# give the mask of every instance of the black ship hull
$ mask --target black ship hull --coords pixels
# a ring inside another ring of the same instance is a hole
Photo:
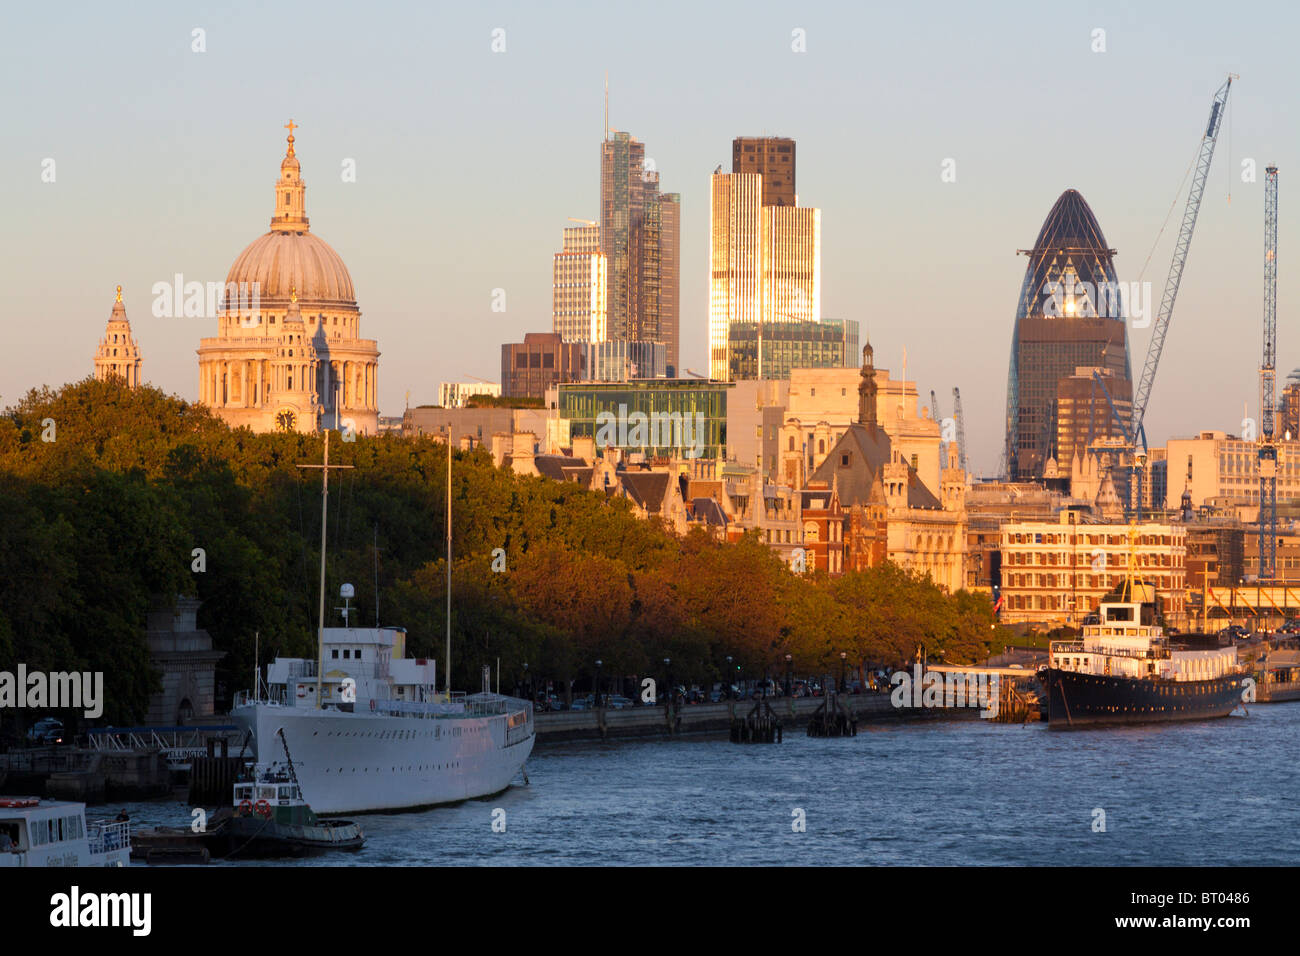
[[[1052,668],[1045,672],[1048,726],[1055,729],[1104,725],[1116,725],[1212,719],[1227,716],[1241,703],[1245,676],[1236,674],[1203,681],[1178,681],[1094,675]]]

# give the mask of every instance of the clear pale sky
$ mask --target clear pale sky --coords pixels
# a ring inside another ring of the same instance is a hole
[[[395,5],[322,2],[307,4],[7,4],[1,23],[0,261],[6,346],[0,354],[0,407],[32,387],[85,377],[120,282],[148,382],[192,400],[197,397],[196,345],[216,321],[151,316],[151,286],[181,272],[188,281],[223,281],[233,259],[268,227],[287,120],[294,119],[312,229],[344,257],[356,286],[364,336],[379,340],[381,414],[400,414],[407,389],[413,404],[436,402],[439,380],[499,379],[499,344],[550,327],[550,268],[567,216],[597,218],[603,72],[610,71],[610,123],[645,142],[666,190],[682,193],[682,365],[706,369],[708,179],[738,134],[795,137],[799,203],[823,209],[823,315],[857,319],[874,344],[878,363],[897,374],[906,347],[908,375],[950,415],[952,386],[961,386],[974,470],[994,470],[1002,447],[1009,342],[1025,257],[1051,204],[1066,187],[1081,190],[1114,248],[1121,281],[1136,281],[1197,147],[1214,93],[1228,72],[1238,73],[1146,424],[1153,443],[1208,427],[1238,432],[1245,402],[1257,415],[1262,306],[1263,166],[1280,166],[1279,377],[1300,364],[1299,269],[1300,126],[1295,4],[988,4],[648,3]],[[1182,195],[1144,276],[1159,299],[1182,209]],[[1142,367],[1150,329],[1129,331],[1135,377]],[[492,289],[506,289],[507,312],[491,312]],[[193,29],[206,30],[206,53],[191,52]],[[941,182],[941,163],[956,160],[956,183]],[[1257,182],[1240,181],[1245,159],[1258,163]],[[41,182],[43,159],[55,159],[56,182]],[[806,30],[806,53],[791,51],[794,29]],[[357,182],[342,182],[342,162],[356,160]],[[506,52],[491,52],[496,27],[505,28]],[[1105,53],[1092,52],[1094,29],[1105,29]]]

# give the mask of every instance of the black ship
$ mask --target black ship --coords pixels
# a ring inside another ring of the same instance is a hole
[[[1175,645],[1165,634],[1154,589],[1129,578],[1103,599],[1098,610],[1098,623],[1085,625],[1081,641],[1052,641],[1049,666],[1042,672],[1049,726],[1054,729],[1092,726],[1209,719],[1227,716],[1242,703],[1247,676],[1238,664],[1235,645],[1221,647],[1215,639],[1198,643],[1189,638]]]

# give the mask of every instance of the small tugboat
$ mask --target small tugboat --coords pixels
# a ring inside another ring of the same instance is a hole
[[[1233,645],[1196,647],[1188,643],[1173,645],[1164,633],[1154,587],[1134,580],[1136,529],[1130,529],[1129,569],[1126,579],[1101,601],[1098,610],[1099,623],[1084,625],[1082,640],[1051,642],[1049,664],[1041,673],[1047,696],[1047,717],[1050,728],[1180,721],[1225,717],[1242,704],[1246,678]]]
[[[130,824],[125,821],[86,824],[84,803],[41,799],[36,797],[0,798],[0,868],[67,866],[92,867],[123,867],[129,865],[131,847]]]
[[[136,834],[136,857],[151,863],[206,863],[209,859],[297,857],[335,850],[354,851],[362,849],[365,837],[359,825],[350,821],[318,818],[303,796],[282,731],[279,736],[285,752],[286,766],[258,764],[249,778],[238,779],[233,786],[233,807],[222,808],[199,831],[162,827]]]
[[[259,770],[254,780],[237,782],[234,786],[235,811],[222,823],[221,834],[224,850],[220,855],[225,858],[298,856],[334,850],[360,850],[364,843],[364,835],[359,825],[348,820],[320,820],[303,798],[298,782],[289,771],[265,768]]]

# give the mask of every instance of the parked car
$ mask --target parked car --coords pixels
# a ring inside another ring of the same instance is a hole
[[[1249,631],[1244,627],[1240,625],[1233,624],[1222,629],[1219,633],[1220,638],[1226,638],[1231,641],[1238,641],[1247,639],[1250,635]]]
[[[62,721],[56,718],[41,718],[27,732],[27,740],[32,743],[39,744],[61,744],[65,742],[65,730]]]
[[[606,699],[606,707],[610,709],[621,710],[633,706],[634,702],[630,699],[624,696],[618,695],[609,695]]]

